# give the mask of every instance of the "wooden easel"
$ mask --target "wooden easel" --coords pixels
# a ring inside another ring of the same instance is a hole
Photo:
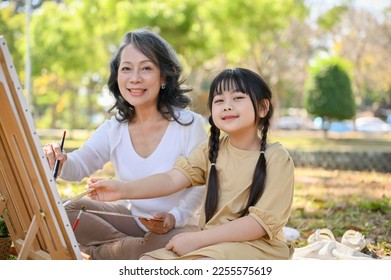
[[[5,220],[15,247],[18,253],[18,259],[31,259],[52,260],[83,259],[58,192],[57,187],[43,152],[39,137],[36,131],[31,113],[26,103],[19,80],[6,43],[4,37],[0,35],[0,213]]]

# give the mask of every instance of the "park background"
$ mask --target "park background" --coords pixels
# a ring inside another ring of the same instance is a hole
[[[59,140],[63,130],[67,130],[66,150],[70,151],[80,146],[95,128],[111,115],[106,111],[114,104],[106,85],[109,74],[109,63],[123,35],[132,29],[148,27],[162,35],[177,51],[184,66],[184,76],[193,90],[190,95],[193,100],[192,109],[207,117],[206,98],[210,81],[219,70],[228,67],[247,67],[261,74],[274,89],[276,110],[271,135],[272,140],[280,141],[292,153],[297,166],[294,205],[291,218],[288,225],[299,230],[301,235],[295,242],[295,246],[305,246],[309,235],[319,228],[330,228],[338,240],[347,229],[359,230],[367,237],[368,243],[365,252],[379,258],[391,255],[391,167],[391,130],[377,131],[357,131],[355,120],[362,117],[376,117],[385,123],[391,119],[391,6],[389,1],[240,0],[171,0],[161,1],[139,0],[128,1],[114,0],[94,0],[16,1],[0,1],[0,34],[5,37],[31,109],[35,123],[43,142]],[[59,190],[62,197],[72,196],[84,188],[84,182],[66,182],[59,180]],[[354,124],[348,129],[332,130],[330,124],[341,124]],[[348,165],[336,166],[338,154],[348,154],[348,159],[342,159]],[[374,157],[374,162],[384,162],[380,169],[364,164]],[[108,174],[113,171],[109,165],[99,173]],[[328,102],[319,107],[319,96],[326,98]],[[323,121],[320,127],[315,122],[320,116]],[[350,163],[361,163],[357,167]],[[317,153],[322,155],[315,160]]]

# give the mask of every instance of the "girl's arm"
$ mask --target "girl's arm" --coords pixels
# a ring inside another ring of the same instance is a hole
[[[173,237],[166,246],[166,249],[171,250],[180,256],[182,255],[207,246],[223,242],[241,242],[255,240],[260,238],[266,234],[266,232],[262,226],[251,216],[245,216],[222,225],[206,230],[195,232],[181,233]]]
[[[88,188],[93,188],[96,190],[89,194],[89,197],[96,200],[105,201],[111,201],[123,199],[138,199],[159,197],[169,195],[187,187],[191,186],[191,182],[183,173],[176,169],[173,169],[167,172],[153,175],[134,181],[122,181],[110,179],[92,178],[88,180]]]
[[[266,234],[266,232],[262,226],[251,216],[245,216],[221,225],[208,230],[203,231],[206,244],[204,245],[206,246],[222,242],[231,241],[246,241],[255,240],[260,238]]]

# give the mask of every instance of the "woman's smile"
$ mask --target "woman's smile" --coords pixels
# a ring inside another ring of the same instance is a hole
[[[146,91],[146,89],[136,88],[128,88],[128,90],[130,94],[130,95],[138,97],[136,96],[140,96],[143,95]]]

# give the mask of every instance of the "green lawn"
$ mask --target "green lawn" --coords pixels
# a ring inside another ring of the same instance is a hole
[[[291,149],[307,151],[346,151],[366,151],[391,152],[391,133],[377,134],[353,132],[343,133],[329,133],[327,139],[322,131],[293,131],[271,130],[268,135],[271,142],[278,141],[282,143],[287,149]],[[65,150],[71,150],[81,146],[89,135],[91,135],[92,131],[76,130],[72,131],[68,131],[65,143]],[[40,131],[42,145],[43,144],[53,141],[57,141],[59,142],[63,132],[59,130],[58,131],[49,133],[44,131]]]
[[[295,193],[291,217],[288,226],[298,229],[301,235],[299,239],[294,242],[295,246],[300,247],[307,245],[307,239],[316,229],[329,228],[334,234],[337,240],[341,238],[344,232],[349,229],[354,229],[364,234],[368,243],[364,252],[380,258],[386,256],[391,256],[391,174],[384,173],[328,170],[305,168],[296,168]],[[331,135],[326,139],[321,132],[313,132],[271,131],[270,135],[271,141],[279,141],[288,149],[304,150],[363,151],[367,150],[391,152],[391,135],[365,135],[359,134]],[[83,191],[85,185],[85,181],[79,183],[62,181],[58,179],[58,189],[62,198],[71,197]],[[84,142],[84,138],[75,135],[66,141],[66,149],[71,150],[78,147]],[[111,164],[107,164],[104,169],[98,172],[93,176],[113,176],[113,169]],[[50,138],[42,137],[42,143],[49,142]]]
[[[328,170],[305,168],[296,168],[295,192],[292,213],[288,225],[300,231],[301,236],[294,244],[299,247],[307,245],[307,239],[316,229],[327,228],[333,232],[337,240],[341,240],[343,233],[350,229],[358,231],[364,234],[368,243],[365,252],[378,257],[391,256],[391,174],[386,173]]]
[[[391,152],[391,134],[367,134],[355,132],[345,133],[329,133],[327,139],[324,135],[322,131],[271,131],[270,136],[271,140],[281,142],[287,149],[307,151],[336,151],[347,152],[362,151],[385,152]]]
[[[288,225],[298,230],[301,234],[300,238],[294,241],[295,246],[300,247],[307,245],[307,238],[317,229],[328,228],[334,233],[335,237],[339,241],[345,231],[351,229],[356,230],[364,234],[368,243],[365,252],[377,257],[391,256],[391,174],[371,172],[344,171],[303,168],[296,168],[295,175],[295,191],[292,212]],[[85,181],[78,183],[65,182],[59,178],[58,183],[58,189],[61,197],[65,198],[74,196],[84,191]],[[110,176],[114,173],[111,164],[107,164],[103,170],[98,172],[93,176]]]

